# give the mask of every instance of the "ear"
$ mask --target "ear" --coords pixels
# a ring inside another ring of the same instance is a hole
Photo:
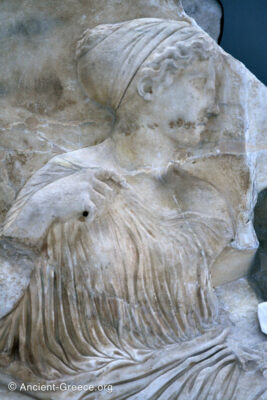
[[[151,77],[143,77],[138,83],[137,88],[139,95],[145,99],[143,100],[150,101],[151,101],[153,97],[154,91],[153,85],[153,81]]]

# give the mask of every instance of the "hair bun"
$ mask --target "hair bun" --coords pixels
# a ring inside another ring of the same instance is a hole
[[[112,33],[118,29],[122,24],[123,23],[118,23],[116,24],[102,24],[97,26],[93,28],[90,28],[85,31],[80,39],[78,40],[76,48],[76,59],[78,59],[98,45],[100,43]]]

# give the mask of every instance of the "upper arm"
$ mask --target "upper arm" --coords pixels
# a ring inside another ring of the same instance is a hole
[[[8,212],[4,223],[3,232],[5,236],[5,232],[11,232],[10,229],[26,205],[34,195],[36,193],[40,190],[44,188],[48,185],[57,180],[77,172],[77,166],[76,168],[70,163],[64,162],[62,156],[57,156],[53,158],[33,175],[26,183],[23,188],[19,192],[15,201],[11,208]]]

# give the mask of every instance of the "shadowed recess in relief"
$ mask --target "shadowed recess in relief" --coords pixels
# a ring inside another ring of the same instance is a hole
[[[218,40],[218,44],[220,44],[223,36],[224,28],[224,8],[222,3],[221,0],[218,0],[218,2],[221,8],[222,14],[221,20],[220,23],[220,34]]]
[[[16,37],[14,38],[18,39],[19,37],[24,38],[35,37],[41,35],[43,35],[52,30],[59,21],[49,18],[44,17],[44,18],[37,17],[33,16],[29,16],[28,18],[22,18],[12,21],[6,23],[2,21],[2,25],[0,29],[0,38],[3,39]]]
[[[267,302],[267,189],[264,189],[259,195],[257,203],[255,208],[254,215],[254,225],[255,229],[259,242],[259,248],[253,261],[250,272],[250,281],[258,296]]]

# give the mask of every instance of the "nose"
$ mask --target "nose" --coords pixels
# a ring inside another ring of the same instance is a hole
[[[214,65],[212,61],[209,64],[209,73],[207,81],[205,87],[206,91],[205,95],[207,96],[207,101],[206,118],[210,118],[218,116],[220,111],[219,106],[216,100],[216,73]]]
[[[212,105],[207,108],[206,112],[206,116],[209,118],[215,117],[219,115],[220,111],[219,106],[217,103],[213,103]]]

